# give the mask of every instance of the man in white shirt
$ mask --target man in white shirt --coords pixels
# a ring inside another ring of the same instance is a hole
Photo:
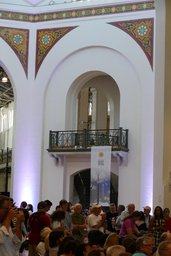
[[[92,208],[93,213],[89,216],[88,221],[88,230],[92,230],[90,229],[94,228],[98,229],[104,233],[104,227],[103,225],[105,221],[106,217],[106,213],[101,213],[100,215],[101,209],[101,205],[97,203],[93,203],[91,208]]]
[[[3,256],[15,256],[21,245],[22,241],[22,232],[21,225],[24,220],[24,212],[22,211],[18,211],[16,207],[10,207],[10,200],[9,198],[4,196],[0,196],[0,255]],[[10,226],[11,222],[11,221],[15,216],[17,219],[16,231],[15,234],[13,234]]]

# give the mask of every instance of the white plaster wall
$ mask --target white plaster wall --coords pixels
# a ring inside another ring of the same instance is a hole
[[[153,73],[146,57],[136,42],[125,33],[114,27],[105,24],[101,21],[97,29],[97,23],[93,22],[89,27],[89,22],[74,30],[64,38],[59,41],[53,48],[45,60],[39,73],[43,75],[45,64],[47,68],[52,68],[55,63],[52,63],[52,56],[57,55],[60,60],[60,65],[56,65],[56,70],[48,86],[46,97],[46,110],[49,115],[45,115],[45,145],[48,145],[48,132],[50,129],[55,130],[65,130],[65,114],[67,118],[71,117],[70,121],[72,129],[72,121],[74,125],[76,120],[71,120],[76,111],[71,107],[66,110],[66,105],[71,106],[75,102],[75,98],[81,88],[91,77],[93,71],[110,75],[116,82],[120,91],[120,126],[129,129],[129,162],[128,167],[119,167],[119,203],[126,204],[134,201],[138,209],[140,206],[140,190],[141,183],[146,185],[146,174],[140,183],[141,172],[147,172],[147,168],[153,161],[153,125],[154,103],[154,88]],[[75,80],[78,82],[75,84],[70,101],[66,103],[66,98],[68,90]],[[67,42],[70,42],[70,48],[69,45],[64,53],[62,49],[66,46]],[[44,160],[47,164],[49,160],[45,152]],[[152,195],[152,184],[148,189]],[[56,112],[52,111],[60,108],[60,112]],[[45,180],[42,187],[46,187]],[[101,31],[103,31],[103,36],[101,36]],[[88,34],[92,36],[85,37]],[[110,41],[108,36],[110,33]],[[75,41],[79,36],[79,40]],[[52,176],[52,181],[55,179]],[[58,102],[56,99],[58,96]]]
[[[120,20],[124,20],[140,18],[153,17],[154,13],[149,11],[140,15],[139,13],[113,16],[93,19],[84,21],[84,19],[69,21],[51,22],[47,23],[35,24],[20,23],[22,27],[30,27],[29,61],[29,76],[27,81],[21,65],[15,54],[7,44],[0,38],[0,45],[4,50],[1,56],[1,62],[6,69],[13,83],[15,92],[15,119],[13,167],[14,171],[13,179],[13,195],[18,204],[23,200],[32,201],[34,207],[40,199],[49,199],[58,202],[65,194],[67,190],[66,198],[70,197],[67,188],[65,187],[66,167],[56,167],[53,163],[53,159],[48,155],[47,151],[49,140],[49,130],[64,130],[75,125],[75,120],[67,124],[66,116],[74,116],[75,111],[74,107],[68,111],[66,99],[70,86],[75,83],[69,103],[73,103],[75,95],[77,95],[82,86],[90,79],[98,75],[106,74],[112,77],[116,82],[120,91],[120,126],[129,129],[129,163],[127,167],[119,167],[119,203],[126,204],[134,202],[137,208],[144,205],[141,194],[144,196],[144,191],[148,191],[148,196],[152,194],[152,185],[151,180],[147,183],[147,177],[153,173],[154,117],[154,79],[152,70],[144,53],[135,41],[129,36],[117,28],[105,23]],[[34,73],[36,32],[36,28],[65,26],[70,25],[81,25],[75,29],[64,37],[55,45],[46,57],[38,73],[37,79],[34,81]],[[3,21],[2,24],[8,26],[18,26],[18,22],[7,22]],[[6,53],[7,51],[10,56],[10,60]],[[27,94],[27,99],[22,96]],[[143,183],[143,189],[140,188]]]

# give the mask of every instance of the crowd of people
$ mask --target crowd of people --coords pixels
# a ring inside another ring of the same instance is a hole
[[[127,256],[131,255],[136,256],[144,255],[151,256],[171,256],[171,224],[170,211],[167,207],[163,210],[160,206],[156,206],[152,217],[150,206],[145,206],[142,211],[135,210],[135,205],[131,203],[127,207],[120,205],[116,208],[114,203],[110,204],[107,213],[99,203],[93,203],[89,209],[83,211],[81,203],[73,205],[62,199],[56,207],[56,210],[49,214],[52,203],[50,200],[40,201],[35,212],[33,210],[33,206],[24,201],[20,203],[20,208],[16,207],[13,199],[4,196],[0,196],[0,256],[8,256],[23,255],[24,250],[28,250],[29,256],[105,256]]]

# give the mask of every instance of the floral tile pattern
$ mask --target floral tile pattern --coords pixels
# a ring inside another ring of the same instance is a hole
[[[109,15],[110,15],[122,13],[133,12],[145,11],[155,9],[154,0],[150,1],[145,0],[147,1],[145,1],[141,3],[132,3],[111,5],[111,4],[101,6],[97,6],[82,8],[78,8],[62,11],[58,11],[38,14],[24,13],[12,12],[1,10],[0,11],[0,19],[15,20],[19,21],[34,22],[49,21],[56,20],[71,19],[96,16]]]
[[[36,77],[40,67],[48,53],[57,42],[64,36],[72,30],[76,28],[76,26],[74,27],[67,27],[59,28],[47,29],[37,30],[37,39],[36,56],[36,60],[35,77]]]
[[[108,24],[110,24],[117,27],[125,32],[131,36],[139,45],[142,49],[146,55],[149,61],[152,68],[153,70],[153,34],[154,24],[154,20],[153,18],[149,18],[147,19],[139,20],[135,20],[120,22],[113,22]]]
[[[29,30],[25,29],[18,29],[14,28],[0,27],[0,36],[12,49],[15,53],[19,59],[24,69],[26,76],[28,75],[28,50],[29,34]]]

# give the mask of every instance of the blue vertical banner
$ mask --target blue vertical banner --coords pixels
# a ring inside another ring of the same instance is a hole
[[[110,204],[110,182],[111,162],[111,146],[101,146],[103,147],[97,146],[99,147],[92,147],[91,150],[91,173],[90,200],[90,204],[97,203],[101,204],[103,206],[109,206]]]

